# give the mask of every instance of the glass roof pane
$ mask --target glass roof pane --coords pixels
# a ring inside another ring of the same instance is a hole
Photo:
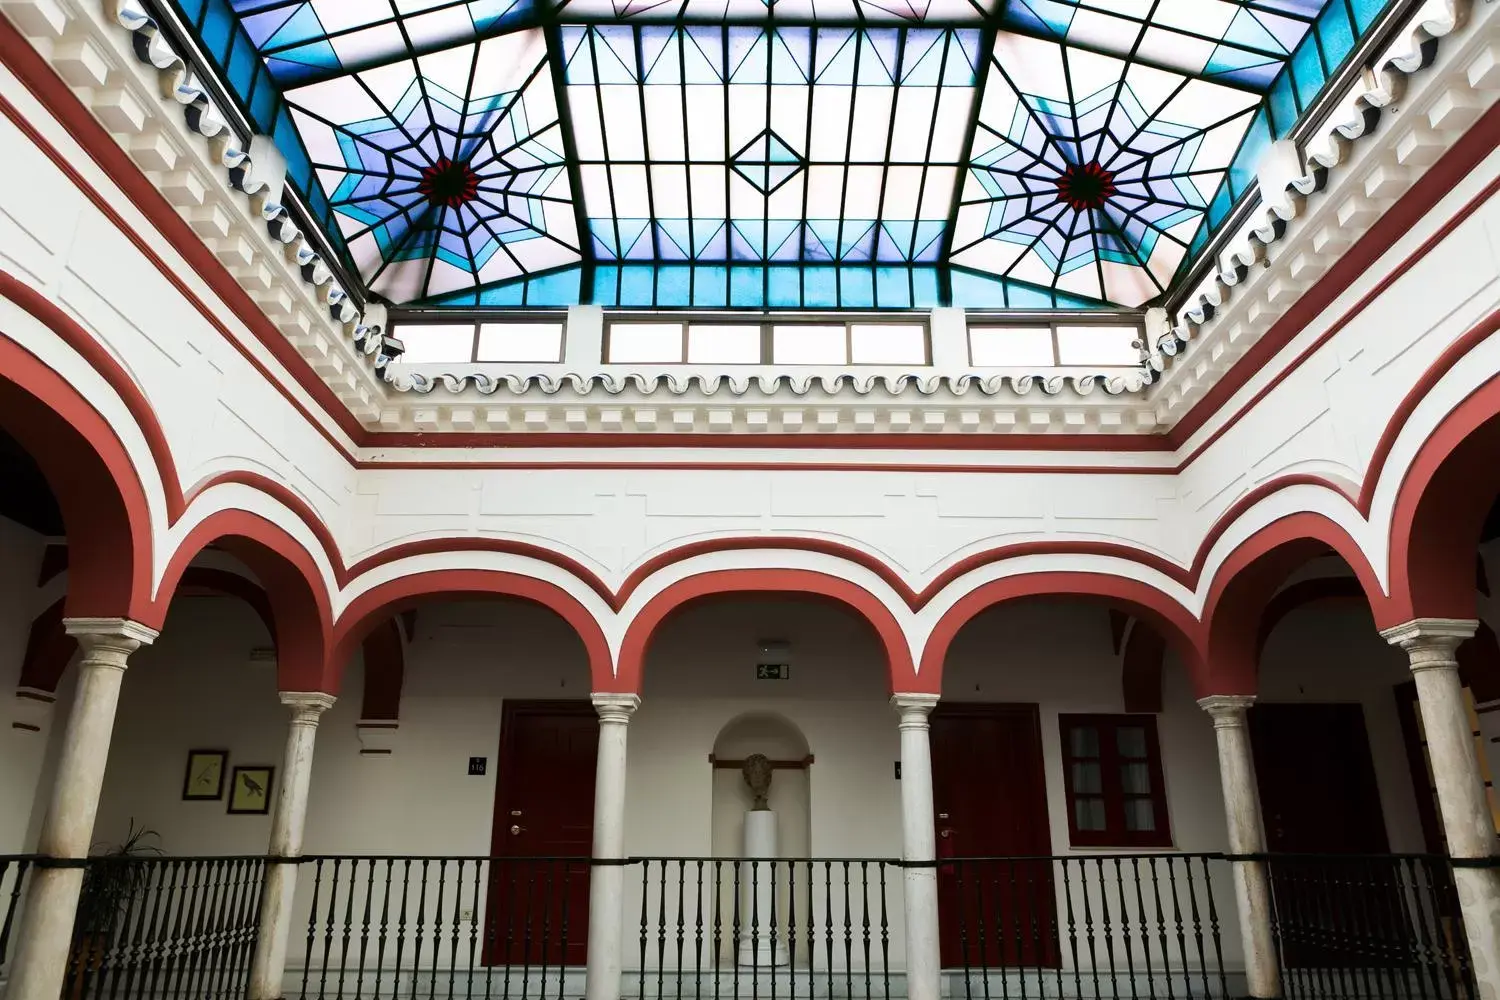
[[[310,217],[329,231],[329,249],[371,296],[401,305],[550,307],[579,301],[655,308],[912,309],[947,303],[1019,310],[1148,304],[1189,269],[1254,184],[1258,159],[1304,115],[1391,0],[169,0],[256,129],[275,138]]]
[[[637,26],[564,26],[565,75],[593,253],[599,260],[848,262],[937,260],[975,92],[978,30]]]
[[[957,218],[952,258],[955,263],[1079,296],[1134,307],[1162,294],[1185,256],[1192,237],[1260,102],[1255,95],[1198,79],[1045,40],[1002,32],[998,35]]]
[[[369,289],[398,304],[438,296],[571,264],[580,258],[560,120],[548,69],[543,31],[530,29],[315,83],[289,92],[285,97],[359,273]]]
[[[229,0],[274,78],[289,86],[313,77],[375,65],[406,55],[409,50],[445,46],[474,39],[482,33],[519,20],[532,12],[534,0]]]
[[[612,20],[665,21],[690,19],[704,21],[763,21],[773,17],[782,22],[856,20],[877,23],[921,22],[930,21],[979,23],[993,12],[996,0],[563,0],[558,11],[563,20],[590,21]]]
[[[1008,27],[1193,74],[1260,89],[1268,87],[1324,6],[1327,0],[1002,0],[1001,20]]]

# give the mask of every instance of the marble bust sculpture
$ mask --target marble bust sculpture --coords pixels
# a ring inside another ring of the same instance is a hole
[[[773,769],[770,761],[765,755],[757,753],[747,756],[742,765],[743,776],[754,797],[752,811],[769,811],[767,799],[772,778]]]

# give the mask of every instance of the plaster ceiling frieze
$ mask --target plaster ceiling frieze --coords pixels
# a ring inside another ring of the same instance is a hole
[[[1242,243],[1223,257],[1226,266],[1214,273],[1167,331],[1153,339],[1147,365],[1154,383],[1148,394],[1162,424],[1175,424],[1341,257],[1387,211],[1453,146],[1500,95],[1500,22],[1495,5],[1452,0],[1436,6],[1440,14],[1409,24],[1377,69],[1364,75],[1360,93],[1347,103],[1353,117],[1323,125],[1327,149],[1308,156],[1305,173],[1285,185],[1283,196],[1258,208],[1263,223],[1250,227]]]
[[[1139,377],[1011,375],[977,376],[855,375],[843,374],[720,376],[634,373],[554,376],[424,375],[394,374],[397,385],[413,394],[414,406],[383,413],[383,430],[452,430],[606,432],[610,431],[836,433],[862,432],[973,433],[1151,433],[1157,430],[1151,408],[1142,406]]]
[[[182,57],[170,47],[155,21],[129,0],[87,4],[70,0],[0,0],[0,10],[14,23],[277,328],[360,422],[373,423],[389,390],[380,372],[398,344],[382,335],[379,309],[367,322],[285,207],[277,202],[283,184],[277,166],[259,167]]]

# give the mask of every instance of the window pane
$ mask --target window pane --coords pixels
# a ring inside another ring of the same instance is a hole
[[[1097,728],[1090,726],[1074,726],[1069,731],[1069,738],[1070,756],[1077,758],[1099,757],[1099,741]]]
[[[1143,762],[1123,763],[1121,770],[1122,791],[1128,794],[1150,795],[1151,790],[1150,770],[1147,763]]]
[[[473,324],[415,324],[399,323],[394,326],[395,336],[403,342],[406,349],[399,360],[410,363],[469,361],[472,356],[475,328]]]
[[[559,323],[485,323],[480,325],[477,360],[485,361],[557,363],[562,360],[563,325]]]
[[[682,323],[614,323],[609,327],[609,363],[682,363]]]
[[[1044,326],[1023,327],[972,327],[969,331],[971,362],[975,367],[1052,367],[1056,365],[1051,330]]]
[[[925,329],[920,325],[866,324],[853,324],[851,328],[851,361],[856,364],[903,364],[922,365],[927,362]]]
[[[1102,792],[1100,763],[1095,762],[1075,762],[1071,765],[1072,771],[1073,790],[1075,794],[1098,794]]]
[[[1075,798],[1074,805],[1075,825],[1079,830],[1090,831],[1104,831],[1107,827],[1105,816],[1105,806],[1102,798]]]
[[[773,328],[773,361],[778,364],[841,365],[848,363],[845,326],[841,325],[779,325]]]
[[[1129,758],[1144,758],[1148,756],[1146,734],[1145,728],[1140,726],[1121,726],[1116,729],[1118,751],[1123,756]]]
[[[1128,831],[1149,832],[1156,829],[1154,810],[1154,805],[1149,798],[1125,799],[1125,826]]]
[[[1132,344],[1141,337],[1141,330],[1132,326],[1090,326],[1058,326],[1057,331],[1058,362],[1063,365],[1132,366],[1140,364],[1139,350]]]
[[[710,364],[757,364],[761,362],[761,329],[759,325],[737,324],[690,324],[688,334],[688,362]]]

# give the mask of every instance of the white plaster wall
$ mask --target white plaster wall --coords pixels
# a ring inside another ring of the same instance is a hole
[[[11,698],[18,684],[31,621],[41,610],[36,582],[46,539],[9,519],[0,518],[0,703],[6,706],[0,717],[0,855],[24,852],[34,843],[28,836],[34,794],[52,724],[47,721],[41,734],[12,728],[15,720],[37,721],[31,711],[26,711]]]

